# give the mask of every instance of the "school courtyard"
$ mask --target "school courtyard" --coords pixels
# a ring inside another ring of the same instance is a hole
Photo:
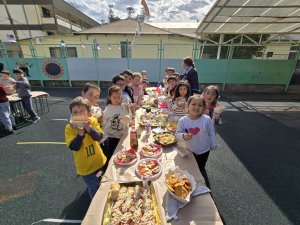
[[[222,93],[221,102],[226,108],[222,125],[217,127],[217,136],[219,144],[218,150],[211,152],[207,166],[207,170],[211,186],[212,196],[225,224],[230,225],[255,224],[300,224],[300,208],[299,204],[300,194],[300,154],[299,150],[300,142],[300,95],[286,94],[244,94]],[[80,94],[80,88],[36,88],[32,90],[41,90],[50,93],[48,100],[50,107],[50,111],[41,115],[41,119],[38,123],[25,125],[21,127],[12,135],[0,138],[0,216],[0,225],[30,225],[41,220],[38,224],[56,224],[48,222],[41,221],[45,219],[57,219],[74,220],[78,222],[83,219],[90,203],[83,180],[75,174],[72,152],[64,144],[64,130],[69,114],[68,105],[71,99]],[[100,103],[104,106],[106,90],[102,90]]]

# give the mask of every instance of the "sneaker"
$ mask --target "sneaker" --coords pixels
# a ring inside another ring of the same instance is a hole
[[[31,122],[34,123],[38,122],[40,119],[40,117],[35,117],[37,118],[32,118]]]
[[[13,126],[12,127],[14,131],[17,130],[17,126],[15,125]]]
[[[14,134],[14,130],[5,130],[5,134],[7,135]]]

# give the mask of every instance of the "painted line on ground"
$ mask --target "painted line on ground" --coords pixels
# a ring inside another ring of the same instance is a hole
[[[72,224],[77,223],[79,224],[83,221],[79,220],[74,220],[62,219],[58,219],[49,218],[45,219],[35,222],[30,225],[32,225],[42,222],[58,223],[74,223]]]
[[[20,145],[35,144],[49,144],[60,145],[64,145],[67,143],[63,142],[17,142],[16,144]]]
[[[50,120],[57,121],[70,121],[67,119],[52,119]]]

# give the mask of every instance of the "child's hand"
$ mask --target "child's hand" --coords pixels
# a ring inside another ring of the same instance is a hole
[[[132,112],[135,112],[136,110],[136,103],[132,103],[130,106]]]
[[[81,127],[80,129],[76,124],[69,123],[72,128],[76,130],[79,135],[82,136],[84,135],[84,131]]]
[[[89,118],[86,124],[83,125],[83,129],[84,129],[89,133],[91,131],[92,127],[91,123],[91,119]]]
[[[183,135],[183,139],[187,141],[188,140],[192,139],[192,136],[194,136],[190,133],[184,133]]]
[[[221,116],[221,114],[217,113],[215,113],[215,118],[216,120],[220,120]]]

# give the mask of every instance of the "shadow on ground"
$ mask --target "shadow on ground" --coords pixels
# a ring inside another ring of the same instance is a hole
[[[246,169],[245,174],[249,172],[263,190],[271,199],[292,224],[300,224],[299,210],[300,188],[299,183],[300,163],[299,145],[300,147],[299,133],[283,124],[255,112],[231,112],[226,115],[227,124],[223,126],[218,127],[218,133],[231,150],[240,161]],[[273,211],[266,209],[267,205],[263,205],[259,195],[251,190],[251,187],[245,187],[245,195],[252,193],[248,197],[254,199],[261,214],[252,220],[252,224],[267,224],[266,222],[268,217],[276,221],[276,217],[281,217],[278,215],[272,215]],[[247,178],[242,178],[244,174],[239,174],[237,182],[233,180],[232,185],[243,185],[243,179],[247,182]],[[230,168],[232,171],[230,175],[234,177],[234,173],[241,173],[241,171],[234,171],[236,168]],[[279,219],[276,224],[282,224]],[[251,214],[251,208],[249,207],[249,214]],[[248,203],[254,201],[249,199]]]
[[[72,220],[83,220],[91,202],[90,198],[87,191],[83,192],[79,192],[74,200],[68,205],[64,208],[60,217],[61,218]]]

